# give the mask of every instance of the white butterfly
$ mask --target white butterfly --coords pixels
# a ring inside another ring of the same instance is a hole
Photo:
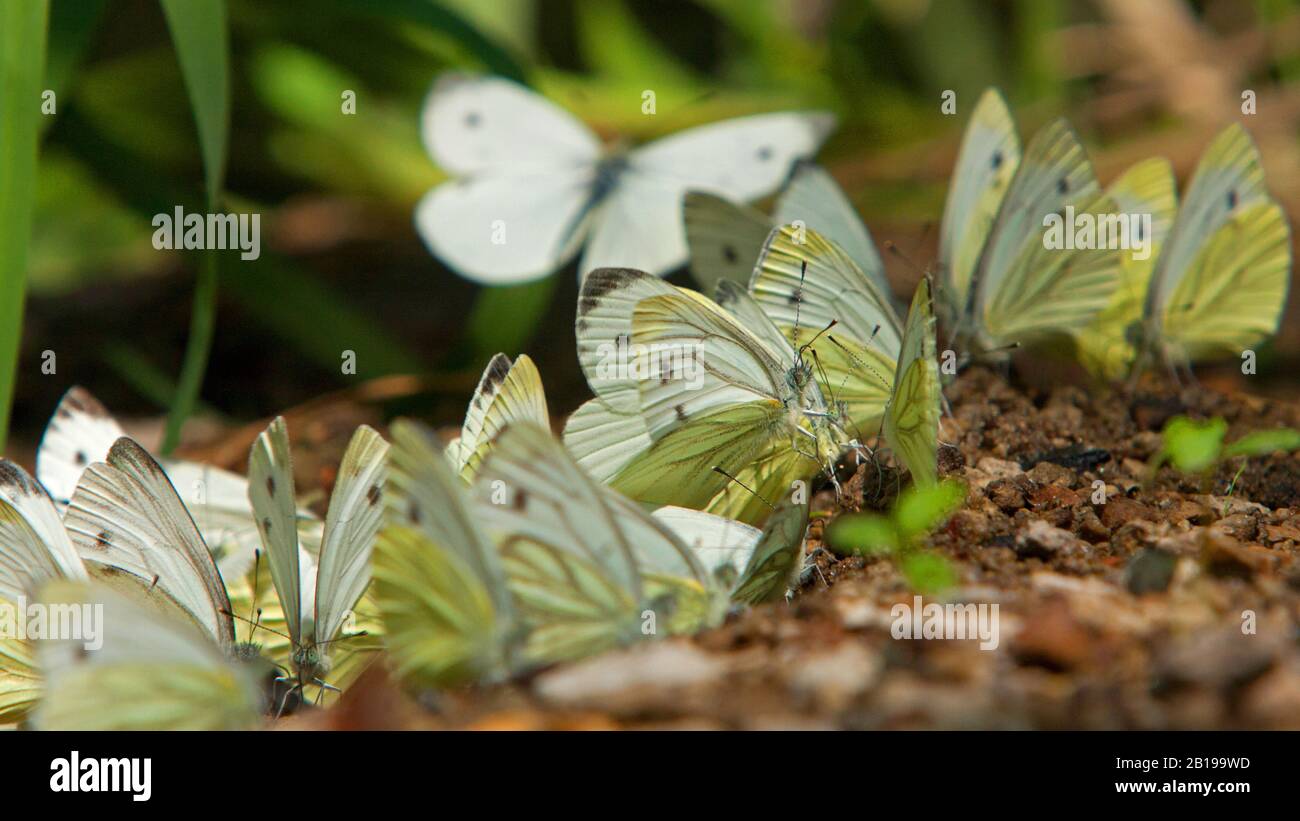
[[[59,730],[214,730],[254,728],[260,720],[264,704],[253,665],[239,664],[188,624],[151,609],[136,598],[120,595],[98,583],[63,580],[44,585],[39,601],[48,607],[79,607],[93,619],[95,647],[87,647],[87,636],[60,636],[38,642],[37,659],[45,677],[45,690],[32,721],[35,728]]]
[[[294,650],[292,659],[300,686],[310,683],[320,684],[331,667],[326,646],[334,641],[371,580],[370,556],[382,518],[382,491],[386,480],[388,444],[372,429],[364,425],[357,429],[342,461],[331,498],[314,578],[303,566],[297,521],[293,476],[287,430],[283,418],[276,418],[254,443],[251,453],[248,491]]]
[[[163,467],[217,561],[223,576],[232,582],[243,577],[252,566],[259,539],[248,500],[247,480],[237,474],[206,464],[181,460],[162,459]],[[113,444],[126,434],[122,427],[96,398],[83,388],[74,386],[65,393],[48,424],[38,449],[36,464],[38,478],[60,508],[66,507],[85,469],[92,463],[104,460]],[[300,509],[298,515],[305,540],[314,546],[319,542],[319,521],[308,510]]]
[[[606,266],[628,266],[662,275],[686,262],[687,251],[680,211],[684,192],[694,189],[746,202],[765,195],[779,187],[795,161],[813,155],[834,125],[833,117],[823,112],[775,112],[718,122],[675,134],[634,150],[605,152],[597,136],[580,121],[534,92],[505,79],[451,74],[438,79],[421,115],[423,138],[432,158],[454,178],[429,192],[417,207],[416,226],[432,252],[465,277],[491,284],[523,282],[545,276],[562,266],[586,243],[579,273]]]

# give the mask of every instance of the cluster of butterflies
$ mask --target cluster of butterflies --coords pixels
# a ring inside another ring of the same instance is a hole
[[[156,461],[85,391],[73,388],[60,403],[39,449],[36,478],[0,461],[0,601],[102,606],[101,648],[90,650],[82,637],[0,640],[0,718],[51,728],[242,727],[345,688],[382,648],[400,677],[420,687],[492,681],[655,636],[691,633],[716,624],[735,608],[788,596],[804,567],[810,492],[821,477],[835,485],[837,464],[888,450],[917,485],[935,484],[943,397],[936,328],[969,360],[998,360],[1015,347],[1050,346],[1065,338],[1096,375],[1117,379],[1150,361],[1182,363],[1245,348],[1275,332],[1290,275],[1289,226],[1263,186],[1259,155],[1243,129],[1230,126],[1207,149],[1179,211],[1170,166],[1160,159],[1140,163],[1103,190],[1079,142],[1064,120],[1046,125],[1022,151],[1009,110],[996,91],[983,94],[971,117],[943,218],[937,276],[922,279],[905,311],[893,301],[880,256],[848,199],[825,171],[805,162],[829,129],[822,115],[782,114],[724,122],[603,159],[587,129],[538,96],[505,80],[457,77],[434,88],[424,128],[432,153],[463,179],[434,190],[420,207],[418,223],[431,246],[460,269],[500,283],[546,274],[587,244],[575,324],[578,358],[593,393],[555,437],[540,376],[530,358],[496,355],[483,373],[457,439],[447,445],[417,421],[397,420],[388,442],[366,426],[356,432],[343,459],[323,522],[297,497],[286,422],[276,419],[252,445],[247,478],[188,461]],[[1123,248],[1049,248],[1042,240],[1044,216],[1068,211],[1085,215],[1151,214],[1150,255]],[[509,240],[484,253],[480,221],[504,213]],[[713,298],[657,276],[686,261]],[[744,204],[788,181],[770,217]]]

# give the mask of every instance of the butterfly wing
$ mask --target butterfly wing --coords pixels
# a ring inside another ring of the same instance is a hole
[[[1131,329],[1141,323],[1146,295],[1152,272],[1173,222],[1177,206],[1176,185],[1171,165],[1163,158],[1150,158],[1136,164],[1123,173],[1106,191],[1122,214],[1150,215],[1150,235],[1143,238],[1148,244],[1144,255],[1136,248],[1122,252],[1120,281],[1109,303],[1092,324],[1074,336],[1081,363],[1096,377],[1108,380],[1119,379],[1127,373],[1137,353],[1131,338]]]
[[[496,354],[486,368],[477,387],[466,415],[453,461],[466,483],[472,480],[492,441],[500,431],[513,422],[527,419],[549,430],[550,424],[545,395],[537,368],[527,355],[520,355],[513,363],[503,354]]]
[[[1271,200],[1263,200],[1241,209],[1218,228],[1193,259],[1170,296],[1163,316],[1161,340],[1167,357],[1192,361],[1219,356],[1235,356],[1275,333],[1285,304],[1291,266],[1291,241],[1289,224],[1281,207]]]
[[[1069,249],[1048,248],[1043,233],[1045,219],[1051,214],[1085,213],[1097,216],[1118,213],[1116,204],[1101,193],[1084,148],[1066,121],[1059,119],[1046,126],[1030,141],[1017,173],[1006,194],[974,276],[974,317],[979,326],[978,342],[986,351],[1012,344],[1027,345],[1089,325],[1109,301],[1118,284],[1121,261],[1121,248]]]
[[[940,412],[941,388],[935,356],[935,322],[928,280],[922,279],[918,286],[909,312],[892,396],[885,415],[883,429],[886,440],[896,456],[909,471],[916,486],[928,486],[937,483],[937,435]]]
[[[691,272],[705,293],[713,292],[720,281],[727,280],[742,284],[747,283],[759,250],[771,227],[769,219],[757,210],[709,193],[690,191],[683,198],[682,214],[690,257]]]
[[[572,413],[566,421],[563,433],[564,444],[581,467],[600,482],[608,482],[630,461],[653,444],[642,418],[638,413],[619,413],[610,409],[601,399],[597,398],[585,403]]]
[[[772,231],[761,254],[749,288],[767,315],[793,340],[798,327],[798,344],[804,345],[835,323],[828,337],[815,345],[818,368],[813,371],[821,379],[823,396],[846,403],[850,427],[867,429],[878,420],[889,394],[892,373],[901,345],[902,327],[888,291],[881,291],[877,278],[866,275],[842,248],[815,230],[786,224]]]
[[[664,610],[662,620],[670,624],[679,609],[693,612],[706,595],[707,573],[688,548],[631,502],[589,478],[548,432],[525,422],[506,429],[483,465],[475,490],[481,519],[496,536],[510,577],[510,585],[533,630],[529,640],[530,655],[540,660],[581,656],[640,637],[646,610]],[[651,591],[651,579],[664,579],[655,591],[671,591],[661,603]]]
[[[416,211],[416,227],[432,251],[464,276],[494,284],[526,281],[551,273],[575,253],[585,232],[600,150],[599,140],[580,121],[534,92],[502,78],[448,74],[441,77],[427,99],[422,116],[422,137],[431,156],[446,171],[461,178],[439,185],[422,200]]]
[[[374,552],[374,595],[384,625],[387,654],[400,677],[435,687],[502,676],[509,668],[501,635],[500,619],[485,581],[454,552],[434,543],[425,531],[398,524],[390,524],[381,531]]]
[[[80,386],[74,386],[64,394],[47,426],[38,449],[36,463],[37,477],[58,505],[67,506],[85,469],[92,463],[102,461],[115,442],[125,434],[122,428],[94,396]]]
[[[1195,359],[1242,352],[1275,332],[1285,302],[1291,263],[1289,228],[1284,212],[1270,198],[1264,185],[1261,156],[1246,130],[1236,123],[1220,133],[1203,154],[1157,266],[1148,293],[1145,337],[1151,344],[1162,343],[1166,358]]]
[[[63,520],[72,541],[84,561],[127,572],[172,599],[224,649],[231,647],[234,635],[229,601],[222,577],[194,523],[161,466],[133,440],[123,437],[112,446],[105,463],[92,464],[83,475]]]
[[[303,645],[303,615],[312,611],[303,605],[304,589],[315,590],[314,585],[305,584],[300,564],[299,541],[296,512],[296,496],[287,426],[283,417],[277,417],[258,437],[250,450],[248,496],[254,513],[275,589],[283,611],[290,638],[295,646]]]
[[[65,581],[48,584],[39,600],[49,607],[77,607],[97,613],[98,648],[88,648],[84,638],[57,638],[40,642],[38,660],[46,678],[46,691],[32,721],[37,728],[78,730],[247,729],[257,725],[262,706],[258,690],[246,671],[233,665],[217,647],[183,622],[176,622],[97,585]]]
[[[355,432],[342,460],[329,505],[320,551],[315,588],[315,644],[332,641],[370,583],[370,557],[383,517],[382,493],[386,481],[388,445],[380,435],[368,426],[362,425]]]
[[[583,274],[599,268],[622,264],[661,276],[688,261],[688,251],[681,213],[683,197],[690,190],[715,194],[737,202],[747,202],[772,192],[785,180],[793,163],[813,155],[833,127],[834,119],[825,113],[784,112],[731,119],[674,134],[632,151],[613,191],[608,195],[581,265]]]
[[[825,169],[811,163],[800,163],[778,201],[774,217],[775,225],[790,225],[798,221],[806,228],[812,228],[844,251],[871,283],[872,289],[887,299],[891,293],[883,263],[865,225],[845,193]]]
[[[794,585],[802,566],[804,554],[804,537],[808,522],[809,508],[806,492],[787,495],[779,504],[765,524],[761,535],[731,595],[732,600],[740,603],[755,604],[783,599]]]
[[[69,538],[53,501],[42,487],[19,466],[7,460],[0,459],[0,598],[14,602],[21,596],[33,594],[42,583],[56,579],[85,579],[89,576],[81,559]]]
[[[983,93],[974,110],[964,135],[945,205],[940,232],[939,260],[940,276],[940,300],[946,326],[953,328],[966,313],[971,281],[1003,199],[1020,164],[1021,152],[1014,122],[1005,101],[996,89],[988,89]]]

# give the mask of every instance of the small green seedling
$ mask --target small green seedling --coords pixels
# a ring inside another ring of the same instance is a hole
[[[833,551],[842,555],[891,556],[898,560],[900,570],[914,590],[930,595],[956,584],[956,572],[941,554],[919,549],[924,538],[942,525],[964,504],[967,494],[966,484],[956,480],[947,480],[933,486],[921,488],[913,486],[906,489],[888,514],[864,513],[843,516],[832,523],[827,534],[827,542]]]
[[[1184,474],[1200,474],[1207,483],[1217,466],[1233,458],[1260,456],[1276,452],[1288,452],[1300,449],[1300,431],[1284,428],[1253,432],[1225,445],[1224,440],[1227,430],[1227,422],[1221,418],[1200,421],[1181,416],[1170,419],[1163,432],[1163,446],[1153,459],[1149,469],[1149,479],[1153,479],[1161,466],[1168,463]],[[1245,466],[1244,461],[1229,486],[1229,493],[1233,492]]]

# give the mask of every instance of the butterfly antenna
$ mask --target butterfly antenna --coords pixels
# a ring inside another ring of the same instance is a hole
[[[865,362],[831,335],[827,339],[841,349],[855,364],[874,375],[880,383],[882,387],[888,389],[890,384],[877,369]]]
[[[249,624],[257,624],[251,620],[227,610],[222,609],[221,614]],[[293,644],[293,638],[285,633],[266,626],[258,624],[260,628],[269,632],[287,639]],[[257,616],[260,622],[261,609],[257,610]]]
[[[803,352],[811,347],[822,335],[826,333],[838,324],[838,319],[833,319],[807,343],[799,347],[799,359],[802,359]]]
[[[776,508],[771,502],[744,483],[720,467],[715,465],[712,470],[722,475],[732,482],[738,485],[747,491],[756,498],[760,500],[772,510],[776,510]]]
[[[255,548],[254,553],[254,559],[252,593],[251,604],[255,618],[252,622],[252,626],[249,632],[249,643],[253,642],[256,630],[259,628],[262,611],[257,605],[259,593],[259,579],[261,548]]]
[[[903,262],[909,268],[923,278],[927,276],[925,269],[920,266],[909,257],[891,240],[885,240],[883,244],[888,251]]]
[[[363,630],[358,632],[341,635],[329,640],[317,642],[318,647],[355,638],[365,637],[369,635],[367,631]]]
[[[834,389],[815,349],[811,349],[811,353],[813,358],[815,368],[819,375],[821,380],[827,387],[832,405],[836,403]]]

